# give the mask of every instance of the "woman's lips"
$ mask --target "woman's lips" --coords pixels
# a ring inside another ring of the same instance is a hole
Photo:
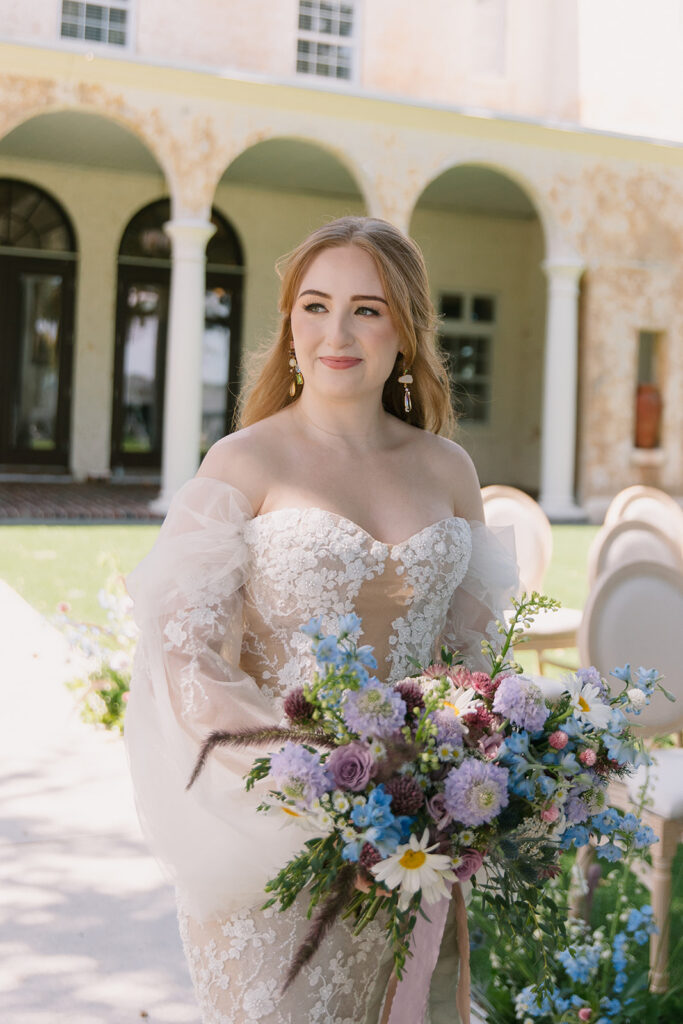
[[[342,357],[321,357],[320,361],[325,365],[335,369],[346,369],[358,365],[362,360],[358,358]]]

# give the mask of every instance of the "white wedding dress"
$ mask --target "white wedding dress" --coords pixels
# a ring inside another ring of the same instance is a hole
[[[199,476],[186,484],[176,496],[153,549],[127,580],[141,631],[126,722],[126,739],[141,820],[153,850],[170,871],[177,888],[181,934],[205,1024],[358,1024],[377,1021],[391,965],[380,922],[354,938],[344,921],[334,925],[323,944],[283,998],[278,993],[290,959],[308,925],[302,897],[287,913],[262,909],[265,884],[311,835],[255,810],[263,791],[245,793],[243,775],[261,750],[216,750],[192,791],[184,791],[199,749],[209,731],[281,723],[284,694],[310,677],[314,667],[309,638],[298,629],[314,615],[322,615],[324,631],[337,633],[337,616],[354,610],[362,619],[362,642],[374,645],[379,679],[394,682],[415,672],[411,657],[426,666],[439,652],[442,642],[461,651],[470,667],[481,667],[481,636],[496,636],[495,624],[516,585],[516,567],[509,551],[482,525],[453,516],[430,525],[397,545],[382,544],[345,517],[318,508],[280,509],[254,518],[247,497],[223,482]]]

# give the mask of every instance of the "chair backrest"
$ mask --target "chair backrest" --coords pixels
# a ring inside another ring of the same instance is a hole
[[[661,562],[683,571],[683,551],[670,536],[664,533],[654,525],[645,521],[627,519],[610,526],[606,525],[597,533],[590,547],[588,557],[588,585],[592,588],[599,576],[629,562],[636,561],[652,561]]]
[[[594,665],[611,684],[612,691],[616,692],[621,684],[608,674],[616,667],[629,663],[634,670],[641,666],[647,669],[656,668],[665,687],[677,697],[676,703],[672,704],[660,693],[656,693],[651,704],[638,716],[632,716],[633,723],[643,735],[665,734],[683,729],[683,573],[661,563],[640,561],[628,563],[599,578],[589,595],[578,635],[579,654],[582,666]]]
[[[677,541],[679,546],[683,551],[683,510],[676,500],[664,491],[643,485],[635,485],[625,489],[615,496],[607,510],[604,522],[605,526],[613,525],[617,522],[629,519],[649,522]]]
[[[523,491],[513,487],[501,485],[491,485],[482,489],[485,518],[487,526],[512,526],[514,531],[516,551],[520,572],[520,591],[541,590],[545,573],[552,557],[552,530],[548,519],[538,503]]]

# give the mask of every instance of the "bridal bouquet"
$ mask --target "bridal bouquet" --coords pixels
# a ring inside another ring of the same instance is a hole
[[[300,852],[268,883],[269,901],[285,911],[305,888],[310,898],[311,928],[291,967],[285,988],[317,947],[324,932],[339,915],[352,918],[359,932],[381,911],[393,948],[396,974],[401,977],[418,913],[428,917],[430,906],[449,895],[451,886],[485,868],[490,904],[499,916],[522,904],[532,929],[549,930],[536,914],[543,900],[543,881],[556,875],[561,852],[596,837],[598,856],[614,862],[633,849],[644,851],[656,838],[638,819],[606,806],[608,780],[647,760],[628,723],[625,712],[639,712],[649,701],[658,682],[656,671],[618,669],[612,674],[623,684],[615,695],[593,667],[567,678],[552,701],[536,681],[520,673],[508,656],[535,611],[556,603],[535,593],[516,602],[509,628],[502,626],[500,651],[485,641],[489,672],[472,672],[457,662],[454,652],[442,651],[442,660],[395,684],[384,684],[370,674],[377,667],[371,648],[357,644],[362,622],[353,614],[340,617],[338,635],[323,635],[320,618],[301,627],[310,637],[318,668],[312,679],[288,694],[284,706],[286,727],[212,734],[206,742],[190,783],[198,776],[211,750],[218,745],[282,745],[278,752],[256,759],[245,783],[249,789],[262,779],[271,787],[259,810],[297,823],[310,833]]]

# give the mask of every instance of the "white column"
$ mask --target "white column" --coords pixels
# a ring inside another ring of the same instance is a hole
[[[161,493],[151,504],[153,511],[165,513],[173,496],[183,483],[193,476],[199,464],[202,394],[202,351],[204,319],[206,244],[216,229],[212,223],[200,218],[174,219],[163,226],[172,241],[172,264],[166,358]]]
[[[578,356],[578,306],[579,280],[584,268],[578,259],[548,260],[542,264],[548,280],[541,452],[541,474],[540,503],[547,515],[554,519],[579,519],[584,517],[574,499],[574,485]]]

